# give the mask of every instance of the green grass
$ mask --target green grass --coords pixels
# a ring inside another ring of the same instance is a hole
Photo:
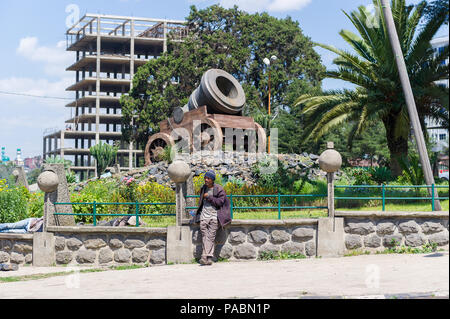
[[[398,204],[394,204],[386,203],[385,211],[405,211],[409,212],[420,211],[432,211],[431,202],[425,203],[418,203]],[[366,210],[375,211],[382,211],[382,204],[374,206],[351,208],[336,208],[337,210],[360,211]],[[449,200],[440,201],[443,211],[448,211],[449,207]]]
[[[23,281],[36,280],[54,277],[69,275],[76,272],[83,273],[101,272],[105,271],[114,270],[122,270],[137,269],[147,267],[146,265],[142,266],[143,265],[137,265],[133,265],[115,266],[110,266],[106,268],[100,268],[84,269],[52,273],[44,274],[26,275],[22,276],[0,277],[0,284],[3,283],[16,282]]]
[[[297,259],[303,259],[307,258],[306,256],[300,253],[293,253],[285,251],[277,252],[272,251],[269,251],[265,252],[261,252],[258,258],[258,260],[276,260]]]
[[[346,254],[344,254],[344,257],[350,257],[354,256],[367,255],[371,254],[370,251],[368,251],[354,250]]]
[[[386,248],[385,250],[381,251],[377,251],[376,254],[418,254],[431,253],[437,251],[437,246],[436,242],[431,244],[425,244],[421,246],[423,247],[416,247],[398,246],[391,248]]]
[[[247,211],[242,211],[238,210],[233,212],[233,219],[239,219],[237,220],[248,219],[278,219],[278,210],[270,211],[261,210]],[[286,211],[281,210],[281,219],[304,218],[312,218],[327,217],[327,210],[323,209],[304,209],[306,210]]]
[[[390,248],[386,248],[381,251],[375,251],[375,254],[423,254],[430,253],[438,251],[443,251],[443,249],[438,250],[435,242],[430,244],[425,244],[420,247],[410,247],[402,245],[403,246],[398,246]],[[344,255],[344,257],[351,257],[353,256],[368,255],[372,253],[369,251],[364,251],[356,249]]]
[[[251,220],[274,219],[278,219],[278,210],[260,210],[256,209],[251,211],[237,209],[233,211],[233,220]],[[314,209],[292,210],[285,210],[287,209],[281,211],[281,219],[308,218],[319,218],[328,216],[326,209]],[[385,211],[404,211],[408,212],[423,211],[432,211],[431,205],[430,201],[423,201],[419,203],[415,202],[400,204],[386,203]],[[176,216],[156,216],[154,217],[142,217],[143,221],[147,224],[145,227],[163,227],[172,226],[176,224]],[[374,204],[373,201],[360,201],[361,203],[365,202],[371,205],[351,208],[341,207],[337,205],[336,210],[353,211],[382,211],[381,201],[377,201],[378,204]],[[441,200],[442,211],[448,211],[449,207],[449,200]],[[344,202],[344,200],[340,200],[340,202]]]

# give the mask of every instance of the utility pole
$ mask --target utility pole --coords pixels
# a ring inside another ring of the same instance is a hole
[[[274,55],[272,55],[270,59],[266,58],[263,59],[263,61],[268,67],[268,132],[269,130],[268,137],[268,153],[270,153],[270,124],[271,118],[270,120],[271,110],[271,92],[270,75],[270,71],[271,61],[274,61],[278,58]]]
[[[382,9],[391,46],[395,57],[397,67],[407,106],[409,117],[412,125],[421,163],[424,173],[425,180],[427,185],[432,185],[435,183],[429,159],[423,134],[420,123],[414,98],[409,79],[403,55],[395,26],[390,6],[387,0],[381,0]],[[439,211],[442,210],[439,200],[435,199],[435,209]],[[436,188],[434,188],[434,197],[438,198],[438,194]],[[431,195],[432,190],[428,189],[428,190]]]

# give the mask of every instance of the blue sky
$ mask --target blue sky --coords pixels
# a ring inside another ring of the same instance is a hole
[[[68,1],[54,0],[28,1],[0,0],[0,28],[2,32],[2,46],[0,52],[0,91],[30,94],[34,95],[72,98],[75,94],[64,90],[75,81],[75,74],[64,69],[74,62],[74,53],[65,51],[65,35],[67,21],[74,12],[67,9],[75,7],[79,9],[80,17],[87,13],[93,13],[182,20],[189,14],[191,4],[203,9],[216,2],[227,8],[235,4],[247,12],[267,12],[276,17],[282,18],[289,16],[298,22],[303,31],[312,41],[329,44],[344,49],[349,48],[337,33],[342,29],[355,30],[341,10],[349,12],[361,5],[370,5],[372,0],[222,0],[218,1],[202,0],[107,0],[74,0]],[[47,128],[64,128],[66,120],[71,117],[70,108],[63,107],[69,101],[0,94],[0,146],[5,146],[8,156],[14,160],[16,148],[22,148],[23,158],[42,154],[42,136]],[[332,69],[333,54],[317,47],[316,51],[321,55],[323,64]],[[324,80],[323,85],[324,89],[336,89],[350,86],[344,82],[335,80]],[[438,33],[443,35],[448,33],[448,26]],[[407,3],[417,3],[417,0],[407,0]]]

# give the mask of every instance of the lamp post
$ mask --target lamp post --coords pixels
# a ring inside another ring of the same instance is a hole
[[[271,61],[274,61],[278,58],[274,55],[272,55],[270,59],[266,58],[263,59],[263,61],[268,67],[268,113],[269,117],[268,124],[268,131],[269,129],[268,136],[268,153],[270,153],[270,125],[271,105],[271,94],[270,75],[270,69]]]
[[[388,0],[381,0],[381,7],[383,11],[383,15],[386,22],[386,28],[393,53],[394,53],[397,67],[410,119],[418,149],[420,161],[422,165],[425,180],[428,185],[433,185],[435,183],[422,130],[418,115],[413,93],[407,71],[402,51],[394,22],[392,12]],[[434,204],[438,211],[442,210],[439,199],[435,199]],[[429,193],[436,198],[438,198],[438,194],[436,189],[428,189]]]

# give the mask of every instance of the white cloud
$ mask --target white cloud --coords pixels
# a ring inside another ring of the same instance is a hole
[[[8,156],[15,157],[13,153],[16,148],[21,148],[23,157],[33,156],[42,154],[42,137],[45,130],[50,127],[64,128],[66,119],[70,118],[70,109],[64,106],[71,100],[30,97],[22,95],[0,94],[0,109],[2,121],[0,128],[0,144],[7,148]],[[0,78],[0,91],[29,95],[53,97],[74,98],[74,93],[65,90],[76,81],[73,73],[64,70],[75,61],[74,53],[65,51],[65,41],[60,41],[52,45],[40,45],[38,37],[25,37],[20,39],[15,52],[23,62],[31,61],[31,70],[36,75],[30,76],[13,76]]]
[[[4,79],[0,79],[0,91],[23,94],[30,95],[56,97],[69,98],[73,97],[73,92],[69,92],[64,90],[74,82],[74,78],[67,76],[56,81],[50,81],[44,78],[32,79],[34,78],[12,77]],[[43,104],[54,107],[61,107],[70,102],[69,100],[36,98],[22,95],[12,95],[0,94],[0,102],[4,103],[14,101],[14,104],[23,105],[36,104],[36,101],[39,101],[39,104]]]
[[[19,45],[16,51],[19,55],[24,57],[30,61],[43,63],[42,66],[44,71],[47,75],[62,76],[67,75],[65,69],[74,62],[74,53],[65,50],[66,44],[64,40],[59,42],[53,46],[41,46],[38,44],[39,40],[35,37],[26,37],[21,39],[20,40]]]
[[[245,11],[252,12],[260,12],[264,11],[271,12],[285,12],[295,10],[300,10],[311,2],[311,0],[220,0],[220,5],[227,8],[237,5],[241,9]]]
[[[272,2],[271,2],[268,7],[268,11],[281,12],[283,12],[293,10],[299,10],[308,5],[311,1],[312,0],[276,0]]]

